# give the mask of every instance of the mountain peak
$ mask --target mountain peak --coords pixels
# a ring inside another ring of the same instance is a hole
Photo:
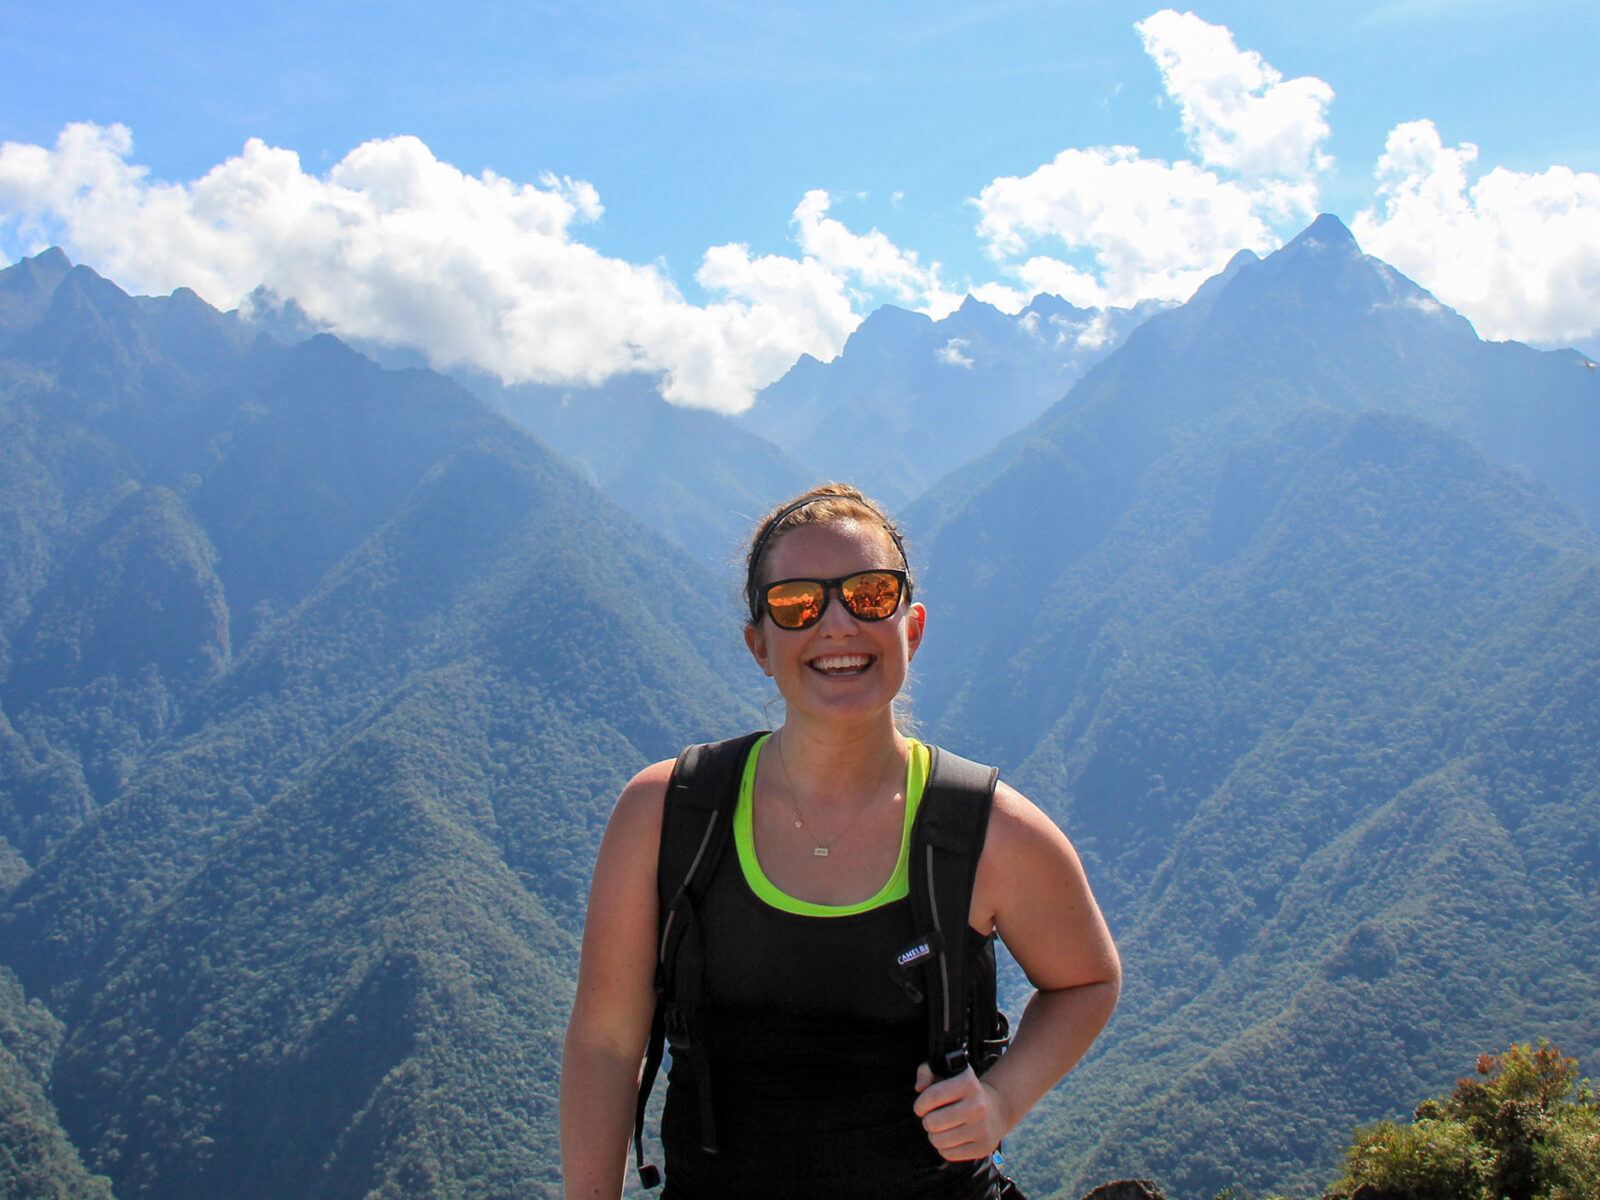
[[[917,343],[933,327],[932,319],[925,314],[904,309],[891,305],[883,305],[868,314],[847,339],[841,354],[842,358],[858,360],[864,355],[873,360],[905,351]]]
[[[327,332],[326,326],[315,321],[293,297],[281,297],[273,290],[260,284],[242,300],[234,315],[243,326],[255,333],[265,335],[276,341],[288,345],[298,344],[318,334]]]
[[[22,258],[16,263],[0,270],[0,334],[17,331],[40,320],[56,288],[73,270],[73,264],[58,247],[53,247],[34,256]]]
[[[869,328],[880,333],[886,330],[914,330],[920,333],[932,324],[932,319],[925,314],[906,309],[893,305],[885,304],[870,312],[863,320],[856,332]]]
[[[1244,292],[1259,298],[1280,293],[1284,289],[1297,293],[1308,289],[1323,306],[1343,296],[1343,303],[1365,306],[1391,298],[1396,283],[1389,277],[1404,278],[1362,252],[1350,230],[1335,215],[1323,214],[1287,243],[1254,266],[1241,270],[1231,263],[1225,275],[1232,274],[1231,282],[1243,286]],[[1228,292],[1237,293],[1239,288],[1230,286]],[[1205,293],[1213,280],[1200,289]]]
[[[1338,217],[1328,213],[1322,213],[1311,224],[1291,241],[1286,249],[1299,247],[1342,248],[1360,254],[1360,248],[1350,230]]]
[[[1060,317],[1068,319],[1083,318],[1092,314],[1093,310],[1077,307],[1057,294],[1042,292],[1033,297],[1020,315],[1025,316],[1030,313],[1036,314],[1043,318]]]
[[[1224,287],[1243,269],[1260,261],[1259,256],[1253,251],[1246,248],[1238,251],[1232,256],[1222,271],[1204,281],[1191,298],[1191,302],[1213,295]]]
[[[52,246],[38,254],[20,261],[32,265],[33,269],[53,273],[64,274],[72,269],[73,263],[59,246]]]
[[[35,255],[23,257],[9,266],[0,267],[0,287],[14,288],[21,285],[14,281],[48,278],[53,283],[57,282],[73,269],[73,263],[59,247],[53,246]]]

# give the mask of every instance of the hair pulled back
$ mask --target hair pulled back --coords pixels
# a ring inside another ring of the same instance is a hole
[[[759,590],[764,581],[763,564],[773,548],[785,535],[803,526],[833,524],[848,521],[859,521],[880,528],[887,534],[900,558],[900,565],[907,573],[906,602],[910,600],[914,588],[911,570],[900,528],[883,507],[849,484],[830,482],[815,487],[772,509],[754,531],[746,555],[746,573],[744,591],[751,626],[759,621]]]

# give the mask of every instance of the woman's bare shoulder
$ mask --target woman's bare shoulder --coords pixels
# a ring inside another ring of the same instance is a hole
[[[1112,940],[1091,891],[1078,854],[1060,827],[1043,810],[1005,783],[997,787],[974,895],[974,916],[993,923],[974,927],[995,929],[1037,987],[1057,988],[1118,978],[1120,970]]]
[[[650,764],[635,774],[623,788],[616,806],[618,810],[640,808],[659,816],[663,808],[666,791],[675,765],[674,760],[669,759]]]
[[[1003,780],[997,784],[991,809],[985,845],[985,854],[994,853],[996,857],[1007,859],[1016,856],[1076,857],[1065,834],[1057,824],[1035,804]]]
[[[647,852],[653,857],[658,842],[666,795],[674,765],[674,760],[664,760],[647,766],[632,777],[622,790],[614,807],[604,839],[634,852]]]

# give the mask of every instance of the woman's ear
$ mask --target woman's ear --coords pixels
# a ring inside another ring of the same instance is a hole
[[[773,674],[769,659],[768,648],[764,634],[759,624],[755,625],[746,625],[744,629],[744,637],[748,648],[757,663],[769,678]]]
[[[908,647],[908,660],[915,655],[923,637],[926,621],[926,608],[920,603],[912,603],[909,608],[906,626],[906,632]]]

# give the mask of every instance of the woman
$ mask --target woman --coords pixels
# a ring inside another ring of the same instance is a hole
[[[752,750],[730,844],[712,871],[704,940],[717,1146],[708,1154],[696,1139],[695,1075],[674,1061],[663,1119],[667,1200],[786,1195],[992,1199],[1004,1185],[990,1158],[1003,1136],[1082,1056],[1111,1015],[1121,978],[1116,952],[1072,847],[1048,817],[1003,782],[995,791],[967,917],[976,938],[999,934],[1035,988],[1007,1052],[980,1077],[970,1068],[938,1080],[925,1062],[918,1005],[883,972],[861,969],[851,952],[867,940],[903,945],[916,931],[906,913],[906,854],[929,753],[897,728],[893,707],[927,626],[898,531],[884,511],[852,488],[830,483],[780,507],[757,528],[747,560],[747,646],[786,702],[784,725]],[[566,1197],[613,1200],[621,1194],[641,1064],[653,1014],[658,912],[656,868],[671,761],[642,770],[624,789],[602,841],[591,890],[575,1004],[567,1034],[561,1089],[561,1136]]]

